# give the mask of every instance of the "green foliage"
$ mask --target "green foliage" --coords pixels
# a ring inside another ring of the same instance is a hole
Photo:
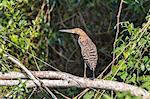
[[[120,99],[141,99],[141,97],[135,96],[131,96],[129,92],[126,92],[122,93],[118,92],[117,91],[116,96],[115,98]]]
[[[10,51],[13,53],[18,49],[15,50],[13,43],[14,44],[20,47],[23,52],[27,50],[30,50],[34,48],[35,47],[32,41],[33,39],[34,38],[38,36],[37,30],[33,29],[34,28],[28,25],[32,24],[28,22],[25,9],[20,9],[20,7],[24,7],[23,6],[28,3],[25,0],[21,1],[21,0],[18,2],[14,0],[9,1],[5,0],[1,3],[0,9],[2,9],[0,20],[1,20],[0,27],[1,25],[0,34],[3,39],[1,39],[1,41],[9,39],[10,41],[9,43],[5,43],[5,47],[7,47],[7,49],[11,49]],[[23,54],[21,51],[19,54]],[[13,47],[14,50],[12,50],[12,47]],[[21,4],[22,2],[22,6]]]
[[[119,37],[119,38],[116,43],[117,45],[117,47],[115,51],[116,55],[119,56],[118,66],[121,66],[120,70],[123,71],[126,69],[126,71],[133,70],[133,71],[129,73],[133,74],[136,73],[140,74],[142,73],[143,75],[149,72],[149,65],[150,63],[148,50],[150,47],[149,39],[150,41],[149,35],[149,31],[148,33],[149,27],[149,21],[141,28],[134,28],[133,24],[131,24],[127,22],[123,23],[123,28],[127,28],[128,29],[124,32],[122,33],[127,33]]]
[[[86,93],[83,97],[83,99],[92,99],[94,96],[94,91],[90,91]]]
[[[24,94],[29,92],[27,88],[26,89],[25,81],[23,84],[20,80],[20,84],[18,84],[18,85],[13,87],[11,92],[8,94],[7,93],[7,98],[10,97],[8,98],[17,99],[21,99],[27,96]]]
[[[14,56],[21,61],[24,65],[30,67],[28,68],[35,68],[35,66],[39,69],[43,67],[43,63],[39,68],[36,61],[36,63],[32,60],[34,54],[36,57],[36,49],[38,49],[38,47],[42,45],[42,46],[44,45],[40,44],[37,46],[38,40],[40,39],[44,32],[48,34],[52,34],[52,31],[49,31],[48,25],[44,25],[46,26],[43,28],[42,27],[43,24],[45,24],[44,16],[45,12],[43,10],[39,11],[38,15],[39,16],[33,19],[32,19],[34,11],[31,13],[29,13],[29,12],[33,6],[34,5],[29,5],[33,3],[33,1],[23,0],[0,0],[0,58],[1,56],[0,65],[0,69],[2,72],[15,71],[20,71],[20,68],[19,68],[14,64],[9,61],[3,57],[3,53],[4,54],[8,53]],[[27,94],[27,93],[26,89],[23,89],[23,87],[25,88],[26,87],[22,84],[12,88],[12,89],[14,93],[10,97],[21,99]],[[42,58],[44,61],[45,54],[43,55],[42,53]],[[53,36],[48,37],[51,38],[53,38]],[[34,65],[33,67],[30,66]],[[27,54],[30,53],[32,54]]]
[[[130,10],[136,13],[141,13],[142,12],[146,13],[147,8],[146,10],[144,6],[145,6],[145,3],[149,2],[146,0],[123,0],[124,5],[126,5],[126,8],[129,12]],[[112,6],[112,4],[116,5],[114,4],[120,4],[118,3],[122,0],[109,0],[109,2]],[[148,4],[148,6],[149,6],[149,5]]]
[[[149,78],[150,76],[145,76],[149,74],[150,70],[150,55],[149,51],[150,47],[150,36],[148,30],[149,32],[150,26],[150,19],[149,15],[146,21],[148,22],[144,23],[143,23],[142,27],[137,27],[135,28],[133,24],[128,22],[126,22],[122,23],[122,28],[124,28],[121,35],[120,36],[117,40],[116,43],[116,48],[114,51],[118,60],[117,61],[116,65],[112,67],[112,75],[108,78],[115,77],[115,80],[120,81],[122,81],[126,83],[140,86],[148,90],[150,90],[149,85]],[[131,97],[129,96],[128,98],[130,99]],[[123,95],[124,96],[122,93],[121,96]],[[119,96],[120,98],[120,95]]]
[[[142,83],[141,87],[146,89],[149,90],[150,90],[150,85],[149,80],[150,82],[150,76],[148,75],[144,75],[140,77],[139,76],[139,81],[143,82]]]

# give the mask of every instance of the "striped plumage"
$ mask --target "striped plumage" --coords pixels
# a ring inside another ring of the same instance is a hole
[[[97,50],[95,45],[88,36],[84,37],[85,36],[81,37],[83,36],[79,37],[78,42],[81,48],[81,53],[85,62],[87,66],[89,66],[91,70],[95,70],[97,63],[98,56],[97,55]]]
[[[86,77],[86,67],[89,66],[92,71],[93,69],[93,78],[95,77],[94,74],[94,73],[97,63],[98,58],[96,46],[95,45],[85,32],[81,29],[79,28],[76,28],[72,29],[60,30],[60,32],[64,32],[77,34],[79,35],[78,42],[80,46],[81,50],[81,53],[83,57],[85,66],[84,73],[84,77]]]

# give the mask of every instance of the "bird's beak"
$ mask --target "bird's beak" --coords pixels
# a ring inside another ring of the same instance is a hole
[[[63,30],[59,30],[59,32],[64,32],[69,33],[73,33],[75,32],[71,29],[61,29]]]

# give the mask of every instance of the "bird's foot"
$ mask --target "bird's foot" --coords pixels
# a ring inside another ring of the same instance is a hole
[[[93,80],[95,79],[95,77],[91,77],[88,79]]]
[[[85,80],[87,78],[85,74],[84,77]]]

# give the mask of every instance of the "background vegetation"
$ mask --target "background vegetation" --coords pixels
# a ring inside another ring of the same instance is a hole
[[[55,70],[50,67],[44,64],[43,61],[48,63],[60,70],[79,76],[83,76],[83,61],[80,53],[80,49],[76,39],[76,36],[63,33],[59,33],[58,30],[64,28],[68,28],[79,27],[85,30],[92,39],[97,46],[99,59],[98,64],[96,70],[96,76],[100,75],[112,60],[112,53],[116,53],[116,60],[112,67],[112,68],[107,69],[102,78],[105,79],[120,81],[145,88],[146,90],[150,90],[150,32],[150,0],[124,0],[121,13],[120,20],[120,31],[118,39],[114,41],[114,39],[116,32],[114,28],[116,25],[116,18],[118,11],[120,0],[52,0],[0,0],[0,53],[1,57],[0,62],[2,72],[15,71],[21,71],[21,69],[10,62],[3,58],[2,59],[3,54],[8,53],[14,56],[20,60],[29,70]],[[91,89],[91,90],[85,92],[82,96],[82,98],[87,99],[95,98],[96,99],[102,98],[106,99],[113,98],[126,98],[130,99],[137,98],[132,96],[128,93],[124,93]],[[8,87],[0,87],[0,94],[2,98],[8,93],[13,91],[12,97],[16,98],[29,97],[33,89],[26,89],[24,84],[20,84],[20,86]],[[58,97],[63,98],[62,94],[71,97],[75,97],[85,89],[69,88],[57,88],[54,92]],[[47,97],[46,92],[36,91],[32,96],[32,98],[38,98]],[[88,70],[88,77],[91,77],[91,72],[92,71]],[[116,46],[115,48],[112,47],[114,42],[115,42]],[[109,73],[109,75],[105,75]]]

